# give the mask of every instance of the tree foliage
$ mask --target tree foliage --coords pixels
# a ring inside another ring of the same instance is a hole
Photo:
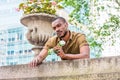
[[[114,45],[115,41],[116,43],[116,38],[119,38],[120,36],[119,30],[120,28],[120,17],[119,13],[117,15],[117,11],[118,12],[120,12],[120,8],[119,1],[117,0],[115,1],[105,0],[101,2],[100,0],[63,0],[63,5],[66,7],[71,7],[73,9],[71,13],[70,14],[70,22],[74,22],[74,25],[79,26],[87,36],[89,44],[90,44],[91,51],[91,55],[92,54],[97,57],[100,57],[101,55],[102,50],[104,49],[104,45],[109,41],[111,41],[112,42],[108,45]],[[80,24],[78,23],[85,25],[85,26],[80,26],[76,24]],[[87,28],[85,28],[83,27],[87,26]],[[116,12],[113,12],[114,11]]]

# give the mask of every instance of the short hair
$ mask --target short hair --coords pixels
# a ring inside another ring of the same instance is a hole
[[[64,19],[66,18],[61,17],[57,17],[51,22],[53,22],[58,19],[62,20],[64,22],[68,22]]]

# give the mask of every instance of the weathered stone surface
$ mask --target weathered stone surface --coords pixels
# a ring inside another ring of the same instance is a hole
[[[37,46],[43,46],[44,44],[53,33],[53,30],[51,25],[52,19],[53,21],[56,17],[57,16],[53,15],[42,13],[33,13],[35,14],[31,14],[23,16],[20,20],[21,23],[28,28],[28,30],[26,36],[29,42],[34,45]]]
[[[44,63],[37,67],[33,68],[29,67],[30,66],[26,64],[26,65],[7,66],[4,66],[0,67],[0,80],[32,80],[120,80],[120,56],[118,56],[114,57],[101,58],[95,59],[88,59],[74,60],[70,60],[54,62],[48,62]]]
[[[20,20],[20,21],[23,25],[27,27],[28,31],[27,29],[26,37],[30,44],[31,43],[33,45],[35,46],[31,49],[34,51],[35,55],[38,55],[43,47],[43,46],[48,39],[52,36],[53,32],[52,26],[51,23],[56,17],[55,15],[52,15],[44,13],[36,13],[32,14],[24,15]]]

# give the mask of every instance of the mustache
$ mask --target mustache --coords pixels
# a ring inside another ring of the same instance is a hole
[[[56,34],[63,31],[58,31],[56,32],[55,32],[51,35],[58,35]]]
[[[58,30],[56,33],[63,32],[59,30]]]
[[[57,32],[63,32],[59,30],[58,30]]]

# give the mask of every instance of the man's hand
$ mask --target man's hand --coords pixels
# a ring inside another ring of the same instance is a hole
[[[65,58],[65,54],[61,46],[57,46],[53,48],[54,50],[57,54],[57,55],[61,57],[61,59],[64,59]]]
[[[42,61],[39,56],[38,56],[34,58],[32,62],[30,62],[30,67],[35,67],[42,63]]]
[[[40,55],[36,55],[38,56],[34,58],[32,62],[30,62],[30,66],[33,67],[35,67],[41,64],[43,60],[47,57],[48,53],[48,50],[46,49],[42,49],[40,53],[38,54]]]

